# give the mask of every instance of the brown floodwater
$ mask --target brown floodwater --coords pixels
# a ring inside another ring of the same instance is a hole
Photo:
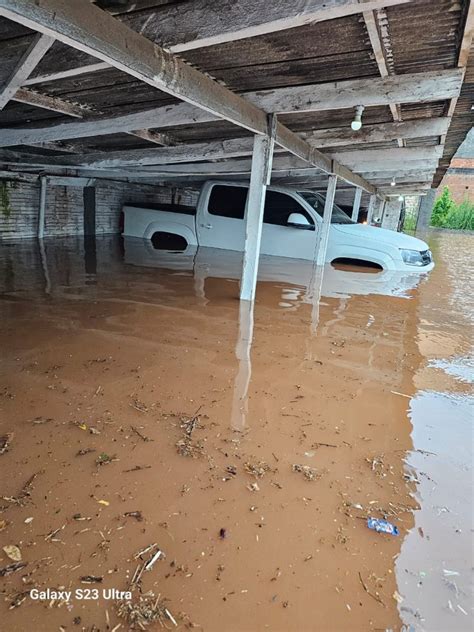
[[[117,615],[124,604],[107,590],[131,591],[134,605],[149,591],[166,600],[162,622],[170,629],[201,629],[207,632],[419,630],[470,630],[473,623],[472,362],[469,358],[474,310],[471,278],[472,235],[434,234],[428,237],[438,265],[430,275],[421,277],[326,266],[323,276],[308,263],[266,257],[261,262],[255,306],[237,301],[240,254],[204,249],[175,254],[159,252],[140,240],[101,239],[51,239],[3,243],[0,249],[0,628],[10,631],[129,630],[132,624]],[[367,517],[386,518],[400,530],[397,537],[368,529]],[[33,599],[31,589],[71,592],[57,598]],[[164,552],[137,581],[136,574],[158,549]],[[90,599],[79,599],[78,589],[91,589]],[[162,629],[158,620],[149,629]]]

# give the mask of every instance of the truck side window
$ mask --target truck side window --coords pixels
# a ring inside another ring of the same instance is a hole
[[[296,199],[283,193],[275,191],[267,190],[266,194],[264,210],[264,223],[276,225],[286,226],[290,213],[298,213],[303,215],[307,218],[311,225],[315,225],[312,218]]]
[[[208,212],[213,215],[236,219],[244,219],[245,209],[248,189],[245,187],[213,185],[208,204]]]

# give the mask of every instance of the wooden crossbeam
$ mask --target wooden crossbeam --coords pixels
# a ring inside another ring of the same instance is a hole
[[[358,105],[389,105],[395,92],[399,100],[405,102],[412,102],[443,99],[459,93],[462,81],[462,71],[456,70],[409,74],[387,79],[377,78],[345,81],[277,89],[246,93],[245,98],[269,111],[293,108],[292,112],[298,113],[302,107],[314,111],[336,109]],[[185,103],[174,104],[116,117],[102,117],[97,120],[56,124],[35,128],[0,129],[0,146],[12,146],[18,144],[33,144],[37,142],[90,137],[157,127],[162,130],[173,126],[207,123],[218,120],[218,116]],[[364,126],[359,134],[362,139],[365,133]],[[367,126],[370,132],[371,126]]]
[[[2,110],[8,102],[12,99],[16,92],[37,65],[44,55],[49,49],[54,41],[54,38],[44,34],[37,34],[33,39],[27,50],[22,56],[7,80],[0,89],[0,110]]]
[[[177,144],[175,139],[171,136],[165,133],[152,131],[145,129],[141,129],[128,132],[131,135],[161,146],[172,146]]]
[[[19,88],[11,99],[13,100],[33,106],[57,112],[69,116],[80,118],[88,114],[95,113],[97,116],[99,113],[86,106],[70,102],[60,98],[42,94],[27,88]],[[161,146],[171,146],[177,144],[174,138],[170,135],[163,132],[156,132],[145,129],[138,129],[131,131],[124,132],[128,134]],[[53,144],[48,148],[53,149]],[[40,145],[44,145],[44,140]]]
[[[349,108],[359,105],[367,106],[386,106],[393,102],[404,103],[420,103],[448,99],[459,95],[463,79],[463,73],[458,69],[447,70],[391,76],[383,78],[369,78],[302,86],[294,86],[270,90],[245,93],[245,98],[267,111],[287,114]]]
[[[381,77],[386,77],[390,75],[389,66],[386,59],[386,49],[383,40],[379,31],[378,19],[379,13],[373,10],[368,11],[364,11],[363,16],[369,37],[374,53],[376,61]],[[401,119],[399,105],[390,102],[389,107],[394,121],[400,121]],[[398,136],[397,141],[400,147],[404,146],[403,138]]]
[[[401,137],[406,138],[422,138],[441,135],[447,131],[451,120],[447,116],[428,119],[419,119],[411,121],[378,124],[374,125],[365,125],[357,132],[353,132],[350,128],[344,127],[320,130],[316,130],[302,136],[309,142],[318,148],[335,147],[339,146],[391,141]]]
[[[25,88],[20,88],[15,93],[12,100],[63,114],[77,118],[82,118],[89,110],[85,107],[78,104],[68,102],[60,98],[38,93],[32,90]]]

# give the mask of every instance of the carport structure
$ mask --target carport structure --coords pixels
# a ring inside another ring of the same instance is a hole
[[[48,177],[61,178],[66,185],[99,179],[189,186],[211,178],[250,179],[246,240],[241,298],[254,298],[266,185],[270,182],[325,191],[326,202],[317,263],[324,263],[333,199],[352,207],[356,218],[360,206],[368,208],[368,221],[382,214],[387,203],[397,210],[399,195],[422,195],[439,184],[452,156],[472,125],[473,68],[471,51],[474,22],[473,0],[277,0],[273,2],[216,0],[95,0],[0,0],[0,83],[0,177],[6,178],[42,177],[42,206]],[[350,129],[356,114],[362,112],[362,130]]]

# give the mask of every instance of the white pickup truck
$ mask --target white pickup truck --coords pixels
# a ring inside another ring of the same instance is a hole
[[[196,208],[177,205],[150,205],[146,207],[130,204],[123,206],[123,235],[151,240],[155,248],[184,250],[188,246],[202,246],[237,251],[244,251],[248,185],[233,182],[209,181],[203,185]],[[388,230],[355,223],[335,204],[332,215],[326,262],[358,261],[371,264],[386,270],[398,270],[410,272],[427,272],[434,267],[431,253],[426,243],[414,237]],[[269,186],[267,190],[265,204],[261,248],[261,254],[314,261],[319,241],[325,198],[311,191],[296,191],[288,188]]]

